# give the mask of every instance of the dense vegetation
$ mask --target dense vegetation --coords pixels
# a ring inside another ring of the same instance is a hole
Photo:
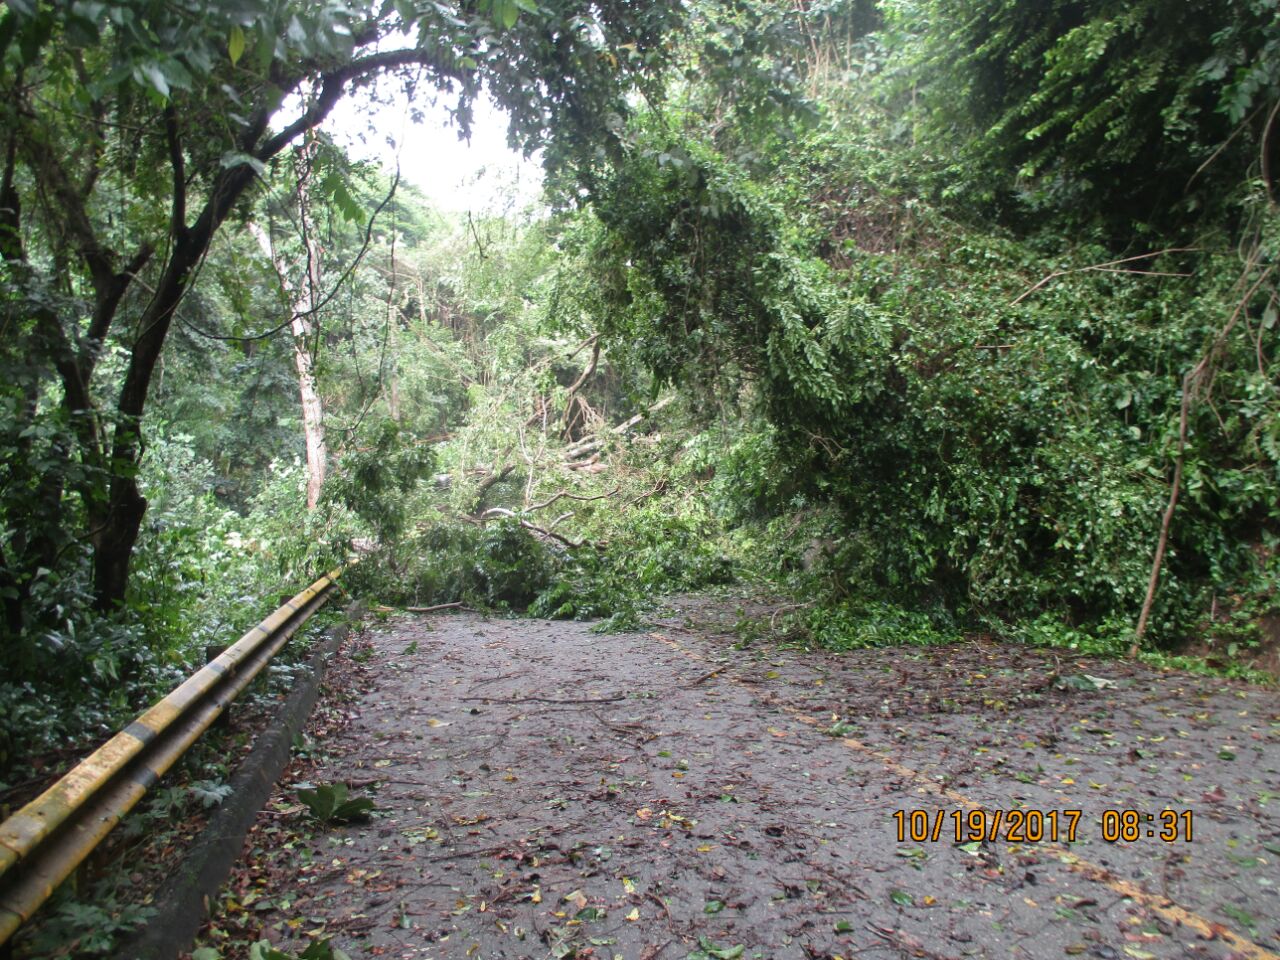
[[[577,235],[581,257],[600,277],[603,329],[712,416],[731,417],[716,480],[732,523],[773,521],[782,568],[800,531],[818,549],[810,585],[820,602],[806,625],[833,644],[981,626],[1002,636],[1066,639],[1074,631],[1123,647],[1136,630],[1159,645],[1201,634],[1241,643],[1275,600],[1277,437],[1274,327],[1276,14],[1269,5],[1055,4],[940,2],[824,5],[807,10],[738,7],[738,19],[709,28],[704,48],[734,43],[759,83],[777,83],[779,58],[794,74],[775,97],[735,96],[714,81],[690,83],[631,125],[631,157],[610,171]]]
[[[467,603],[634,626],[657,595],[742,579],[795,598],[782,630],[833,646],[925,642],[973,632],[1117,652],[1202,641],[1246,653],[1276,606],[1280,419],[1276,373],[1280,24],[1271,2],[916,0],[648,4],[502,0],[360,8],[275,2],[158,5],[10,3],[0,18],[3,131],[0,531],[0,789],[22,785],[47,758],[100,736],[261,614],[268,599],[360,549],[347,589],[385,603]],[[505,218],[443,217],[395,174],[351,162],[325,135],[323,120],[339,98],[379,78],[451,92],[462,124],[481,89],[511,113],[513,138],[548,164],[548,207]]]

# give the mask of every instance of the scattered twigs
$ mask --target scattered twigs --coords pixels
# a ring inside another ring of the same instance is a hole
[[[706,681],[715,677],[723,671],[726,667],[717,667],[716,669],[704,674],[684,685],[686,689],[698,686]]]
[[[1143,275],[1185,277],[1191,274],[1159,271],[1150,271],[1127,268],[1122,268],[1123,264],[1149,259],[1170,253],[1193,252],[1199,248],[1168,248],[1160,250],[1092,265],[1055,271],[1047,275],[1010,302],[1009,306],[1015,306],[1031,295],[1059,277],[1078,272],[1093,271],[1142,274]]]
[[[1128,653],[1130,659],[1137,656],[1147,628],[1168,543],[1172,520],[1178,500],[1185,461],[1190,405],[1211,378],[1213,361],[1236,325],[1244,315],[1250,300],[1275,269],[1273,264],[1262,272],[1241,298],[1228,321],[1198,362],[1183,378],[1179,420],[1179,430],[1169,499],[1163,516],[1147,590]],[[1256,250],[1245,269],[1245,275],[1255,267],[1258,255]]]
[[[669,929],[673,935],[683,940],[686,938],[677,930],[674,919],[665,901],[652,891],[648,891],[645,895],[647,899],[650,899],[660,907],[664,915]]]
[[[420,614],[431,613],[448,609],[470,609],[461,601],[425,606],[409,606],[404,608],[405,612]]]
[[[476,687],[503,680],[514,679],[522,675],[522,673],[514,672],[485,678],[477,681],[472,685],[472,690]]]
[[[640,960],[655,960],[670,947],[676,942],[673,940],[667,940],[661,944],[646,946],[641,955]]]
[[[945,960],[944,956],[927,949],[921,941],[905,931],[884,927],[868,922],[865,927],[876,936],[884,940],[900,951],[914,957],[921,957],[930,960]]]
[[[634,747],[643,745],[659,737],[660,733],[649,733],[639,724],[620,724],[610,721],[594,710],[590,712],[602,726],[612,732],[608,734],[611,738]]]
[[[482,702],[502,704],[543,703],[563,705],[594,704],[614,703],[626,699],[625,694],[619,693],[611,696],[600,698],[562,699],[533,696],[510,698],[484,697],[464,697],[458,698],[464,702]]]
[[[439,856],[425,858],[425,862],[438,863],[467,858],[478,858],[503,852],[504,848],[500,845],[457,852]]]
[[[669,485],[667,478],[661,478],[652,489],[633,498],[627,501],[625,505],[628,507],[647,499],[665,491]]]

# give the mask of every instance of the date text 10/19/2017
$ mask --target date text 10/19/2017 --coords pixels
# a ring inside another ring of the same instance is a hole
[[[1003,840],[1010,843],[1075,842],[1083,813],[1080,809],[1049,810],[1027,809],[1004,810],[979,808],[970,810],[897,810],[893,814],[898,842],[967,842]],[[1103,811],[1100,820],[1100,835],[1105,842],[1133,842],[1146,839],[1171,843],[1193,841],[1193,811],[1167,809],[1150,812],[1128,809],[1108,809]]]

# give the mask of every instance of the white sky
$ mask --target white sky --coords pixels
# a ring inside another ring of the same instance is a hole
[[[507,119],[487,98],[475,104],[470,142],[459,141],[457,127],[452,123],[445,100],[432,104],[429,93],[410,102],[404,91],[386,86],[380,92],[381,104],[364,92],[341,99],[323,127],[356,159],[377,160],[389,170],[394,170],[398,156],[402,178],[420,188],[438,208],[449,212],[498,213],[518,211],[539,199],[543,173],[536,157],[527,161],[507,146]],[[411,112],[421,112],[421,121],[416,123],[410,117]]]

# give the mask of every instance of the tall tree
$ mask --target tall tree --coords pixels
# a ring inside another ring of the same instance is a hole
[[[23,500],[6,500],[5,526],[21,526],[35,496],[56,507],[49,542],[0,555],[8,623],[21,626],[39,570],[90,547],[94,606],[108,612],[125,598],[131,558],[146,506],[138,484],[148,392],[167,338],[215,237],[278,156],[323,122],[340,99],[380,76],[393,74],[455,94],[457,117],[465,128],[474,95],[485,87],[512,116],[512,136],[529,150],[545,144],[548,163],[589,174],[598,148],[609,152],[628,89],[649,79],[661,62],[663,38],[678,20],[678,6],[568,0],[469,0],[453,3],[305,4],[283,0],[237,0],[213,5],[186,0],[160,5],[133,0],[39,4],[17,0],[0,13],[0,110],[4,129],[3,220],[6,365],[23,373],[22,386],[6,388],[6,432],[21,458],[34,463],[35,452],[20,449],[23,436],[39,446],[49,480],[27,478]]]
[[[318,343],[316,337],[316,315],[322,304],[321,249],[311,208],[310,174],[316,147],[315,138],[308,138],[307,142],[296,149],[297,185],[295,193],[298,232],[302,255],[301,269],[295,268],[267,230],[256,222],[250,222],[249,228],[264,254],[271,262],[287,302],[294,360],[297,373],[307,464],[307,508],[314,509],[319,501],[327,470],[328,453],[325,435],[324,411],[317,385],[313,350]]]

